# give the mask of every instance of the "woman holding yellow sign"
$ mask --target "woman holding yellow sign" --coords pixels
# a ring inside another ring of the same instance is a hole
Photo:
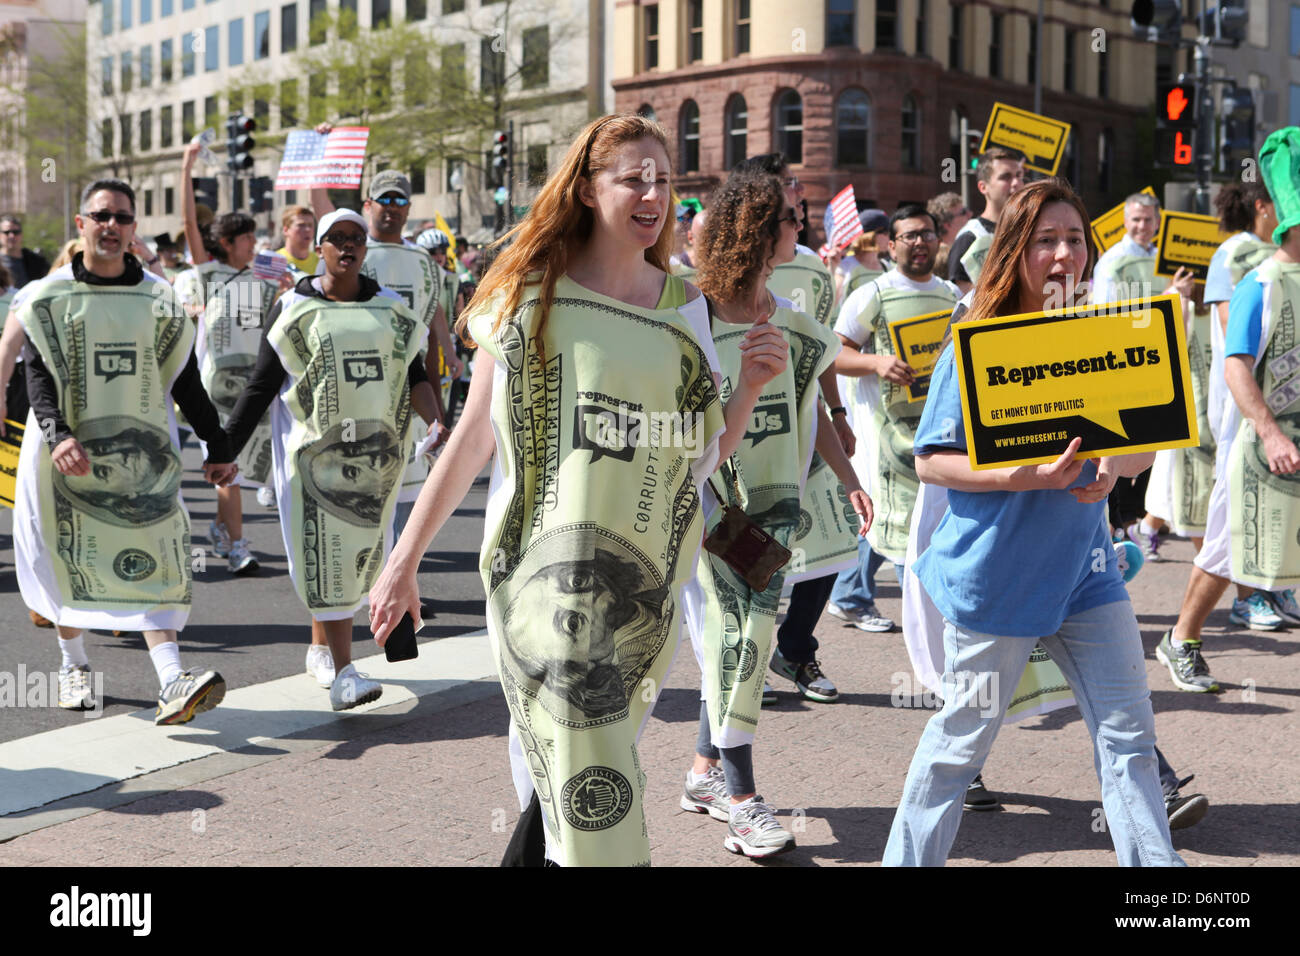
[[[944,708],[929,721],[914,756],[883,859],[885,865],[940,865],[945,861],[961,819],[962,798],[990,750],[1037,637],[1071,685],[1094,743],[1104,808],[1121,865],[1182,865],[1171,844],[1154,749],[1155,734],[1139,631],[1107,533],[1104,501],[1117,479],[1149,468],[1152,454],[1076,460],[1078,436],[1052,464],[975,471],[970,466],[953,350],[947,347],[935,368],[915,444],[917,472],[924,481],[949,488],[949,504],[926,550],[915,562],[915,573],[944,617]],[[967,319],[972,320],[1042,311],[1049,301],[1071,295],[1089,275],[1095,256],[1083,203],[1064,181],[1052,179],[1026,186],[1010,199],[1001,217]]]

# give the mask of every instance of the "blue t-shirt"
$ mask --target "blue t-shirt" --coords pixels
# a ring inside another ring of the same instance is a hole
[[[1225,337],[1224,356],[1241,354],[1248,355],[1253,359],[1258,356],[1261,342],[1264,288],[1259,280],[1257,270],[1252,270],[1243,277],[1229,299],[1229,317]]]
[[[1128,598],[1106,522],[1106,501],[1081,505],[1068,490],[966,492],[949,488],[947,509],[933,535],[929,546],[915,562],[915,573],[945,619],[962,629],[1004,636],[1035,638],[1056,633],[1065,619],[1089,609]],[[951,345],[936,363],[914,445],[915,455],[946,449],[967,450],[960,395]],[[1082,487],[1095,479],[1096,469],[1091,461],[1086,462],[1077,484]]]

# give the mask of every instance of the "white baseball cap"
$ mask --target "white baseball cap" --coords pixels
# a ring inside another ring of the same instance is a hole
[[[352,222],[361,227],[363,231],[368,233],[368,224],[362,216],[353,210],[343,208],[339,208],[323,217],[319,222],[316,233],[316,244],[320,245],[324,237],[335,224],[341,222]]]

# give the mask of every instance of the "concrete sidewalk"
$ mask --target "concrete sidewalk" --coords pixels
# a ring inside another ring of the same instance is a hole
[[[0,820],[10,833],[41,826],[4,844],[0,860],[9,865],[496,865],[518,815],[506,754],[507,711],[493,679],[475,680],[366,713],[337,715],[315,726],[239,746]],[[1196,772],[1190,790],[1208,795],[1212,809],[1199,826],[1174,833],[1175,844],[1190,866],[1289,865],[1300,863],[1300,788],[1295,767],[1300,738],[1300,633],[1256,634],[1229,626],[1225,601],[1205,633],[1205,652],[1222,694],[1200,695],[1177,691],[1151,652],[1174,618],[1190,566],[1191,545],[1172,541],[1161,548],[1170,560],[1145,567],[1131,588],[1143,631],[1160,745],[1181,775]],[[863,634],[825,616],[818,630],[823,668],[840,689],[840,702],[826,706],[801,700],[788,681],[772,676],[782,701],[765,712],[754,749],[759,790],[781,813],[800,844],[777,865],[878,864],[915,744],[930,711],[912,704],[915,688],[900,634]],[[1116,860],[1103,824],[1090,744],[1076,708],[1004,727],[984,771],[986,784],[1004,800],[1004,812],[965,815],[952,854],[952,865],[1114,866]],[[654,863],[661,865],[754,865],[723,850],[724,824],[677,809],[681,781],[692,754],[698,716],[698,671],[686,641],[641,744]],[[881,573],[880,607],[898,620],[898,589]]]

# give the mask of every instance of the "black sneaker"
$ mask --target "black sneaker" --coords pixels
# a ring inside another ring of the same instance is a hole
[[[1173,792],[1165,795],[1168,823],[1171,830],[1189,828],[1205,817],[1209,804],[1208,798],[1200,794],[1194,794],[1185,797],[1180,795],[1180,790],[1193,779],[1195,775],[1190,775],[1177,783],[1177,787]]]
[[[817,702],[834,702],[838,697],[838,690],[822,672],[819,664],[815,659],[806,663],[796,664],[788,660],[777,650],[774,654],[770,667],[773,672],[794,682],[800,693],[807,699]]]
[[[964,810],[979,811],[990,811],[999,809],[1001,805],[997,797],[985,788],[981,774],[976,776],[968,787],[963,804]]]

